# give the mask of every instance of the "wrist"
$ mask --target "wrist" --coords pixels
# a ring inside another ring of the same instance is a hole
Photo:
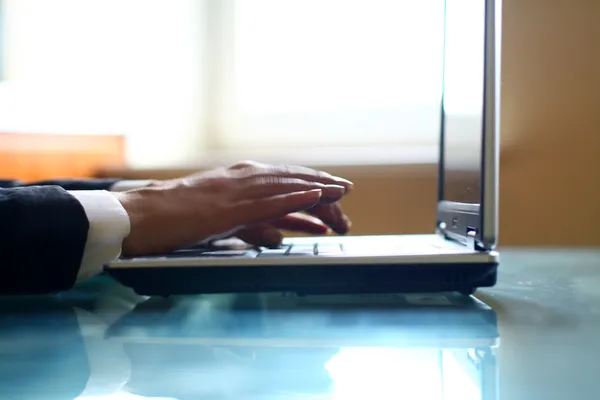
[[[117,192],[113,194],[128,214],[130,223],[130,228],[129,233],[124,239],[122,245],[122,255],[127,256],[138,255],[148,251],[144,248],[149,244],[146,236],[148,223],[155,211],[156,207],[153,200],[153,196],[146,192],[152,192],[145,188],[141,188],[125,192]]]
[[[150,186],[155,184],[156,180],[131,180],[120,180],[116,182],[108,189],[112,192],[124,192]]]

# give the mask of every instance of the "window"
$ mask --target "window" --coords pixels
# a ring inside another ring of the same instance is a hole
[[[427,145],[436,140],[439,129],[439,108],[443,35],[443,2],[438,0],[418,1],[386,0],[239,0],[233,2],[231,22],[232,67],[223,69],[232,72],[229,97],[223,114],[221,143],[230,147],[252,147],[368,145]]]
[[[0,109],[9,107],[11,117],[0,121],[54,131],[124,132],[129,136],[129,156],[134,165],[172,164],[195,160],[205,151],[230,150],[251,158],[254,151],[328,148],[427,148],[433,153],[438,140],[443,36],[443,0],[52,0],[5,0],[7,13],[7,77],[10,84],[0,88]],[[14,102],[17,91],[22,102]]]

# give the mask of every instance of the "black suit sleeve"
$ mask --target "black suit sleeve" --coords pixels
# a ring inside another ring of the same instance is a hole
[[[74,284],[84,251],[89,224],[85,211],[77,199],[58,186],[31,186],[0,190],[0,293],[45,293],[69,289]]]
[[[89,228],[89,223],[84,209],[77,199],[66,190],[97,190],[108,189],[117,180],[72,181],[45,181],[27,185],[14,181],[0,181],[0,293],[46,293],[66,290],[72,287],[75,282],[82,258]]]

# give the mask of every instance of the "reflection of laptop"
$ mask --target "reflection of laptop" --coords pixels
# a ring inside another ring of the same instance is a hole
[[[441,125],[438,208],[436,234],[307,238],[288,239],[282,249],[236,249],[199,247],[182,250],[169,254],[115,260],[106,266],[107,272],[119,281],[144,294],[154,294],[271,291],[291,291],[303,293],[366,292],[422,292],[455,291],[470,293],[479,287],[495,285],[498,255],[494,250],[497,232],[498,150],[499,120],[499,20],[500,0],[446,0],[444,62],[444,90]]]
[[[316,398],[411,398],[495,400],[497,396],[496,348],[499,342],[496,314],[491,308],[474,298],[455,295],[429,296],[393,294],[389,295],[297,296],[286,294],[190,296],[174,300],[154,298],[140,304],[131,312],[112,325],[104,336],[106,340],[121,344],[131,359],[133,372],[143,374],[143,370],[164,380],[158,385],[175,386],[164,376],[172,373],[180,377],[178,385],[190,390],[200,380],[204,390],[213,389],[213,398],[219,398],[219,385],[207,377],[226,377],[231,398],[240,393],[252,393],[257,398],[282,398],[275,395],[294,392],[297,396],[311,394]],[[347,391],[368,391],[370,395],[342,395]]]

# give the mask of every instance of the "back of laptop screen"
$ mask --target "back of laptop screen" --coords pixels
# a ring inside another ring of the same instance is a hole
[[[485,6],[486,0],[446,0],[444,64],[443,106],[444,114],[444,155],[443,200],[462,203],[479,204],[481,200],[481,189],[484,98]]]

